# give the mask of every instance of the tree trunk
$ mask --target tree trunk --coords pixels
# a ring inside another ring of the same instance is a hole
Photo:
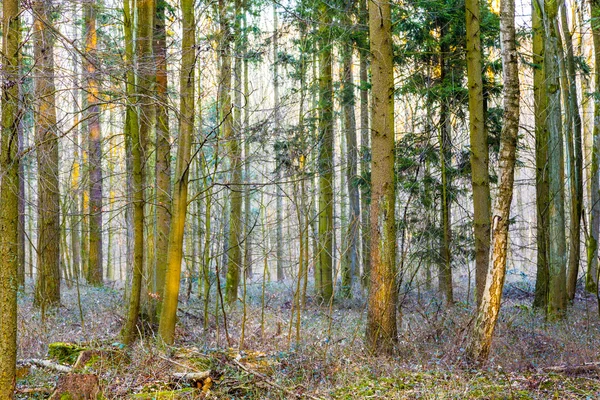
[[[137,66],[137,118],[138,126],[130,126],[133,175],[132,173],[132,182],[133,220],[134,225],[133,238],[133,254],[134,258],[131,291],[127,320],[121,332],[124,343],[129,344],[133,342],[137,333],[136,326],[140,309],[140,300],[143,283],[145,250],[147,245],[144,236],[145,176],[145,148],[151,127],[151,111],[152,104],[150,98],[154,76],[153,72],[152,47],[152,37],[153,21],[155,9],[153,0],[137,0],[137,39],[136,44]],[[128,10],[123,12],[128,14]],[[130,19],[133,14],[129,14]]]
[[[548,284],[548,260],[549,234],[548,229],[549,225],[548,216],[549,201],[548,170],[548,127],[546,123],[547,115],[547,100],[545,82],[544,59],[544,45],[545,37],[541,13],[538,0],[532,0],[533,51],[533,59],[534,69],[533,74],[534,96],[535,140],[536,170],[536,211],[537,225],[536,229],[537,241],[537,265],[534,307],[547,308]]]
[[[2,18],[2,60],[1,64],[2,88],[2,119],[0,147],[0,209],[0,313],[2,320],[0,327],[0,399],[12,399],[15,386],[15,373],[17,346],[18,237],[19,158],[17,158],[18,142],[19,105],[19,35],[19,0],[4,0]]]
[[[566,49],[566,77],[568,84],[568,91],[564,94],[567,99],[565,105],[569,110],[570,121],[566,121],[570,126],[571,136],[568,137],[570,156],[569,160],[570,168],[570,192],[571,207],[569,251],[569,264],[567,282],[567,296],[570,301],[574,300],[580,260],[581,222],[583,207],[583,164],[582,141],[582,126],[577,95],[577,86],[572,34],[569,29],[566,11],[566,6],[563,0],[561,7],[561,20],[563,39]]]
[[[322,302],[329,302],[333,294],[333,232],[334,228],[333,211],[333,181],[334,177],[333,170],[333,148],[334,144],[333,127],[333,98],[331,42],[330,37],[331,11],[326,3],[320,3],[318,9],[320,25],[319,38],[319,124],[318,128],[319,158],[318,164],[319,180],[319,216],[318,245],[319,261],[317,274],[319,275],[315,289],[318,300]]]
[[[99,104],[100,100],[98,74],[95,63],[85,59],[85,78],[87,90],[87,107],[85,111],[85,118],[88,122],[88,158],[89,202],[89,239],[87,281],[93,285],[102,285],[103,281],[102,236],[102,169],[101,165],[102,157],[100,122],[99,116],[100,108]],[[84,14],[85,27],[86,52],[92,60],[96,60],[97,42],[96,17],[97,7],[94,1],[86,1]]]
[[[370,192],[370,152],[369,139],[370,135],[369,126],[369,82],[368,65],[369,57],[368,30],[362,34],[366,37],[359,50],[360,98],[360,124],[361,138],[360,161],[360,169],[362,184],[361,199],[361,227],[362,233],[361,237],[362,245],[362,278],[363,286],[367,285],[369,281],[370,265],[370,228],[369,224]],[[367,4],[366,0],[360,0],[359,5],[359,22],[361,26],[368,26],[368,17]]]
[[[550,202],[549,207],[549,279],[548,316],[552,319],[562,315],[566,307],[566,250],[564,200],[564,164],[560,93],[558,58],[559,54],[558,50],[557,7],[556,3],[551,0],[545,0],[542,11],[545,35],[545,50],[544,67],[548,107],[547,124],[549,135],[548,143],[549,187]]]
[[[372,190],[370,219],[371,229],[371,266],[366,334],[366,347],[374,353],[392,353],[397,340],[396,307],[397,298],[396,279],[396,268],[395,182],[394,166],[395,160],[394,105],[394,90],[391,15],[390,3],[376,0],[369,5],[369,18],[372,79],[372,128],[371,132],[372,152]]]
[[[346,235],[346,245],[347,250],[345,254],[346,260],[347,270],[346,282],[341,283],[346,290],[350,296],[355,276],[358,276],[359,264],[359,250],[360,204],[359,193],[356,180],[357,172],[357,144],[355,110],[355,104],[353,72],[353,59],[352,54],[354,49],[351,42],[347,39],[344,44],[343,55],[343,76],[342,103],[344,118],[344,125],[346,140],[346,168],[345,172],[349,202],[349,218]],[[346,23],[349,29],[352,29],[349,19]]]
[[[166,10],[167,4],[166,0],[157,0],[154,28],[154,55],[156,62],[156,90],[158,101],[156,108],[156,161],[155,166],[156,192],[156,268],[154,280],[158,300],[156,309],[157,317],[160,317],[160,312],[164,291],[168,249],[168,241],[171,217],[171,172],[170,135],[168,116],[169,99],[168,94],[168,79],[166,57]]]
[[[58,142],[55,97],[53,44],[54,40],[51,33],[46,24],[51,20],[49,11],[52,7],[49,0],[37,0],[33,3],[34,17],[34,54],[36,62],[34,69],[35,97],[36,101],[34,114],[38,169],[38,195],[37,276],[34,300],[35,305],[44,309],[48,306],[54,306],[60,304],[60,206]]]
[[[182,53],[180,83],[180,112],[179,129],[180,133],[175,175],[171,226],[169,236],[168,252],[163,305],[160,320],[159,333],[163,341],[168,344],[173,344],[179,291],[184,230],[187,208],[188,182],[191,159],[191,148],[194,129],[194,92],[196,51],[195,36],[194,0],[181,0],[182,20]]]
[[[482,294],[484,289],[489,263],[490,237],[490,205],[491,199],[490,194],[488,165],[489,161],[489,154],[484,112],[482,73],[482,53],[480,37],[480,0],[466,0],[466,26],[467,38],[466,42],[469,100],[469,122],[471,151],[470,155],[471,169],[471,178],[473,194],[473,218],[475,245],[475,258],[476,290],[477,306],[481,303]]]
[[[598,288],[597,284],[598,256],[598,242],[600,235],[600,102],[594,100],[594,119],[590,177],[591,181],[591,192],[590,233],[587,244],[588,266],[586,280],[586,290],[596,293]],[[600,89],[600,0],[590,0],[592,18],[591,23],[593,38],[595,61],[594,67],[595,77],[594,82],[595,92]]]
[[[452,239],[451,218],[452,196],[451,192],[452,188],[452,178],[450,170],[452,163],[452,148],[451,123],[448,96],[442,96],[440,106],[439,141],[439,145],[441,169],[441,204],[440,211],[441,223],[440,256],[438,281],[440,293],[443,297],[446,305],[452,305],[454,301],[453,295],[452,262],[451,243]],[[443,39],[447,33],[447,27],[446,22],[439,19],[437,23],[440,33],[440,45],[438,58],[438,62],[440,74],[440,81],[443,85],[446,78],[447,68],[445,57],[450,51],[447,41]]]
[[[507,258],[510,211],[514,182],[514,172],[519,123],[519,86],[518,63],[515,34],[515,0],[501,0],[500,22],[504,91],[504,123],[502,129],[499,159],[500,179],[493,218],[493,227],[491,267],[488,273],[472,337],[467,349],[467,356],[470,361],[479,362],[485,362],[489,356],[493,334],[501,304],[502,291],[504,283]]]
[[[226,302],[231,303],[237,301],[240,276],[240,268],[242,264],[243,227],[242,208],[243,194],[241,184],[242,175],[240,130],[241,118],[241,86],[242,60],[236,56],[234,66],[234,79],[235,107],[231,102],[231,67],[227,69],[228,77],[224,79],[223,92],[227,91],[228,109],[232,110],[225,117],[228,128],[226,132],[224,128],[224,138],[228,141],[231,175],[230,190],[230,230],[228,248],[228,257],[226,287]],[[230,44],[232,40],[229,28],[229,15],[224,9],[220,17],[228,21],[222,21],[224,46],[222,55],[227,61],[222,63],[231,66]],[[239,17],[234,20],[234,52],[237,56],[241,50],[241,34]],[[241,8],[241,0],[235,0],[236,16]]]

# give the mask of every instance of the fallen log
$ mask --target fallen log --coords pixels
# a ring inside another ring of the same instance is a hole
[[[187,381],[189,382],[193,382],[202,381],[210,376],[210,370],[207,371],[197,372],[172,373],[172,376],[174,379]]]
[[[542,368],[542,371],[547,372],[561,373],[568,374],[574,374],[572,375],[582,374],[595,371],[600,371],[600,362],[592,362],[576,365],[568,365],[554,366]]]
[[[60,364],[49,360],[41,359],[27,359],[23,360],[19,360],[17,363],[21,365],[32,365],[43,368],[51,369],[60,372],[69,373],[73,371],[72,367]]]

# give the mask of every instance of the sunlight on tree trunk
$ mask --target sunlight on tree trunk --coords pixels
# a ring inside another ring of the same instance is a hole
[[[515,0],[501,0],[500,11],[500,30],[501,34],[504,95],[504,123],[502,128],[499,158],[500,178],[495,207],[493,214],[491,263],[471,339],[466,351],[467,360],[474,362],[485,362],[489,356],[494,330],[500,309],[506,269],[509,234],[510,216],[510,211],[514,185],[514,173],[516,158],[516,150],[519,127],[520,102],[518,59],[515,34]]]
[[[392,49],[391,14],[390,2],[385,1],[373,1],[369,7],[369,19],[372,79],[372,128],[371,132],[372,152],[372,188],[370,218],[371,234],[371,265],[366,333],[366,347],[374,353],[391,354],[397,341],[396,306],[397,299],[396,276],[396,255],[395,246],[396,240],[394,163],[395,157],[393,54]]]
[[[179,143],[176,164],[171,226],[170,231],[163,303],[159,327],[159,334],[164,342],[168,344],[173,344],[179,293],[184,231],[187,209],[189,171],[191,160],[191,150],[194,127],[194,111],[195,65],[196,59],[195,44],[195,22],[193,4],[194,0],[181,0],[182,19],[182,51],[180,85],[180,96]]]

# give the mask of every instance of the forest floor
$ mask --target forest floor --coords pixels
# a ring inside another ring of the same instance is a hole
[[[122,289],[80,286],[81,309],[75,288],[64,288],[62,306],[44,315],[32,307],[32,293],[26,292],[19,297],[18,359],[48,359],[48,345],[54,342],[76,343],[88,349],[109,349],[123,357],[99,357],[81,370],[98,376],[102,395],[108,399],[133,398],[143,399],[192,398],[245,399],[334,398],[339,399],[373,398],[386,399],[575,399],[600,398],[600,366],[585,364],[600,361],[600,322],[595,298],[579,294],[565,321],[546,323],[542,314],[531,309],[532,295],[530,286],[513,284],[506,289],[490,361],[480,368],[465,367],[462,357],[467,338],[473,323],[473,306],[460,302],[447,311],[432,299],[433,293],[413,293],[401,297],[402,305],[400,336],[397,353],[394,357],[371,356],[363,347],[365,304],[362,294],[358,291],[353,298],[320,308],[309,301],[301,317],[301,337],[296,342],[294,325],[289,337],[289,322],[291,313],[292,283],[267,283],[263,315],[261,284],[249,286],[247,299],[244,349],[239,348],[244,307],[226,308],[227,332],[220,312],[219,323],[215,323],[215,304],[211,302],[208,329],[204,330],[203,301],[193,296],[181,298],[175,346],[161,346],[150,326],[143,329],[145,336],[128,349],[118,342],[125,311]],[[57,383],[59,372],[46,368],[32,367],[21,372],[18,381],[18,398],[47,398]],[[199,372],[208,370],[211,378],[198,381],[174,378],[174,372]]]

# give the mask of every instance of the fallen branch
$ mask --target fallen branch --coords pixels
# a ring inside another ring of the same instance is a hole
[[[292,396],[299,398],[308,398],[314,400],[322,400],[321,398],[313,396],[309,394],[305,393],[298,393],[284,387],[276,383],[269,378],[265,375],[259,372],[250,369],[246,367],[235,359],[231,360],[239,367],[246,372],[255,376],[263,380],[263,381],[271,386],[276,388]]]
[[[547,367],[542,369],[545,372],[550,372],[571,374],[575,375],[595,371],[600,371],[600,362],[589,362],[591,363],[586,363],[578,365],[568,365]]]
[[[36,394],[34,393],[48,394],[52,393],[53,389],[45,387],[39,387],[35,388],[18,388],[14,391],[18,394]]]
[[[19,360],[17,364],[34,365],[40,367],[54,370],[60,372],[68,373],[72,372],[72,367],[60,364],[49,360],[39,359],[26,359],[24,360]]]
[[[184,380],[190,382],[202,381],[210,376],[210,370],[206,371],[200,372],[194,372],[174,373],[172,374],[173,378],[180,380]]]

